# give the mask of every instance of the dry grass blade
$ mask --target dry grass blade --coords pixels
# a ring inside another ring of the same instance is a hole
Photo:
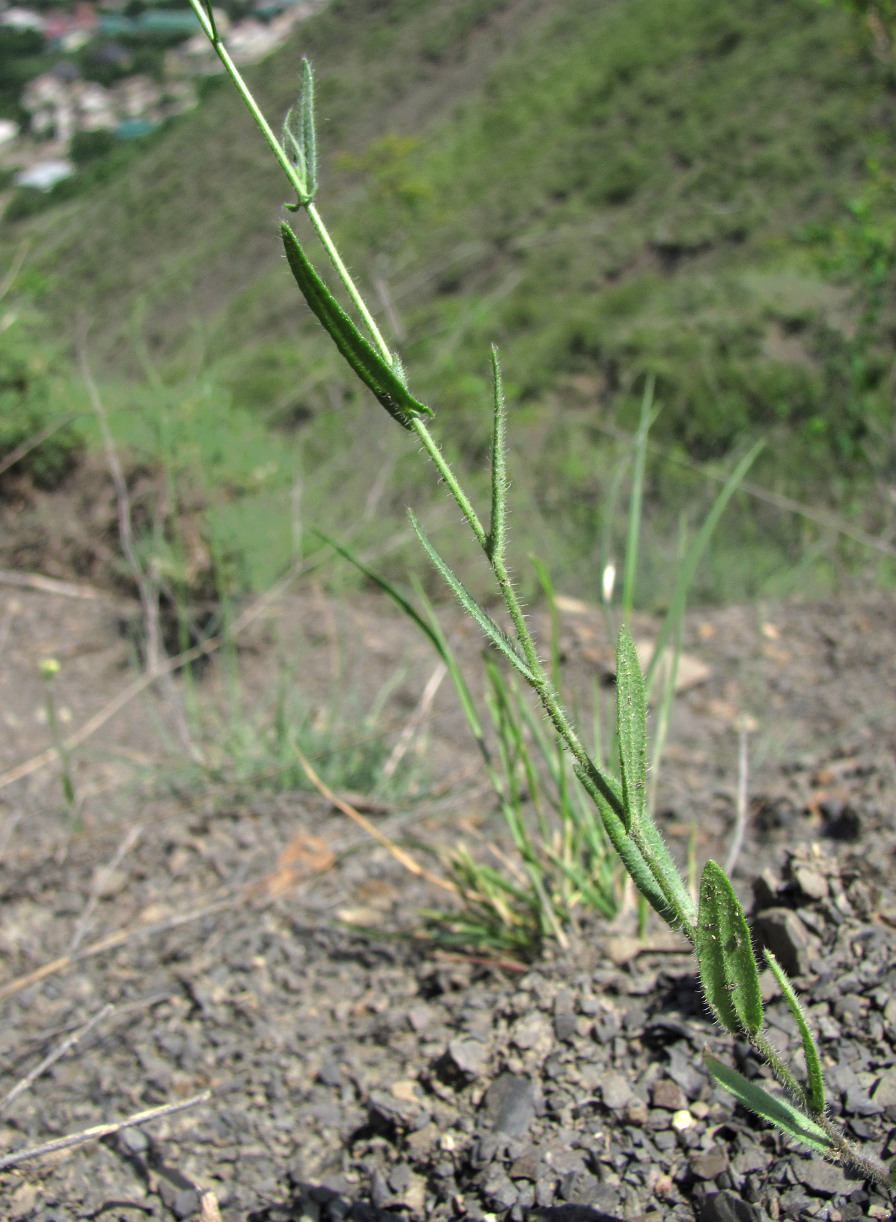
[[[13,586],[65,597],[95,601],[110,598],[108,594],[91,586],[63,581],[38,574],[26,573],[10,570],[0,570],[0,584]]]
[[[0,1114],[4,1111],[13,1101],[30,1088],[34,1081],[39,1077],[57,1061],[71,1050],[99,1023],[114,1012],[114,1005],[107,1004],[84,1024],[62,1041],[40,1062],[13,1087],[0,1102]]]
[[[73,954],[63,955],[20,977],[15,978],[0,987],[0,1001],[5,1000],[26,988],[82,960],[115,948],[135,938],[161,932],[231,907],[244,899],[246,888],[240,888],[239,892],[223,899],[193,910],[142,926],[117,931],[93,943]]]
[[[401,761],[410,749],[414,739],[430,712],[433,702],[441,684],[449,671],[445,663],[440,661],[427,683],[415,709],[397,739],[394,747],[382,770],[383,779],[389,779],[393,776]]]
[[[403,867],[416,876],[424,878],[434,885],[455,894],[457,890],[453,883],[429,871],[378,829],[355,808],[332,792],[316,773],[297,745],[293,744],[293,749],[300,765],[313,786],[335,807],[365,830],[368,834],[385,848]]]
[[[184,1101],[171,1103],[134,1114],[121,1121],[94,1126],[83,1131],[65,1136],[26,1150],[17,1151],[0,1159],[0,1171],[37,1157],[117,1134],[125,1129],[138,1126],[149,1122],[193,1107],[208,1101],[211,1097],[211,1090],[206,1090]]]

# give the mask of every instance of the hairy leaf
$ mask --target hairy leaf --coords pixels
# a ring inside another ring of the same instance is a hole
[[[674,916],[668,903],[640,851],[627,833],[622,821],[584,768],[575,765],[574,772],[596,805],[607,834],[639,892],[646,899],[666,923],[674,922]]]
[[[633,641],[627,627],[623,624],[618,637],[616,665],[618,735],[625,822],[627,832],[640,829],[644,809],[646,782],[646,715],[643,680]]]
[[[315,121],[314,114],[314,89],[313,76],[308,59],[303,59],[302,78],[298,100],[286,115],[283,130],[283,147],[296,169],[303,188],[299,201],[300,205],[306,205],[313,200],[318,188]],[[296,206],[290,206],[294,211]]]
[[[683,915],[687,926],[692,929],[696,923],[697,915],[693,901],[685,883],[666,845],[651,819],[646,818],[642,828],[642,835],[645,853],[649,855],[654,870],[660,873],[669,891],[673,895],[679,910]]]
[[[752,1035],[759,1030],[763,1018],[757,967],[748,926],[741,907],[730,882],[721,867],[711,860],[704,867],[700,884],[700,897],[695,946],[701,980],[707,1001],[722,1024],[735,1035],[746,1031]]]
[[[829,1156],[836,1152],[824,1130],[785,1099],[771,1094],[730,1067],[704,1052],[704,1061],[709,1071],[716,1080],[750,1110],[773,1125],[786,1135],[822,1155]]]
[[[437,552],[423,531],[413,512],[409,510],[409,516],[412,526],[429,558],[451,589],[457,599],[476,622],[488,638],[534,688],[539,687],[539,681],[520,656],[511,640],[477,602]]]
[[[825,1112],[825,1092],[818,1051],[798,998],[791,982],[773,954],[765,947],[764,956],[779,984],[796,1022],[802,1039],[807,1072],[808,1090],[808,1097],[812,1113],[819,1116]]]
[[[433,416],[433,411],[412,396],[396,373],[361,334],[316,273],[295,235],[287,224],[283,223],[281,229],[286,255],[294,277],[310,308],[334,342],[347,363],[397,422],[410,430],[413,417],[421,415]]]

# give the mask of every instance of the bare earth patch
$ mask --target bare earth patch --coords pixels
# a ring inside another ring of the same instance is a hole
[[[138,674],[120,625],[134,613],[125,593],[61,563],[42,568],[56,579],[93,579],[96,598],[0,583],[0,821],[2,909],[0,920],[0,1097],[67,1037],[100,1015],[81,1041],[0,1111],[0,1148],[5,1153],[208,1090],[208,1102],[136,1129],[0,1172],[4,1216],[16,1220],[195,1218],[236,1220],[539,1218],[617,1221],[889,1218],[889,1202],[840,1170],[791,1150],[714,1087],[699,1063],[705,1043],[750,1074],[751,1055],[712,1028],[696,990],[691,961],[653,923],[639,942],[630,909],[611,928],[584,914],[567,950],[521,966],[480,954],[450,954],[419,937],[422,910],[451,902],[423,876],[412,874],[318,791],[235,781],[188,714],[180,723],[173,706],[195,696],[207,727],[222,723],[238,694],[246,721],[270,708],[285,667],[312,720],[338,710],[368,734],[371,707],[387,754],[409,723],[436,662],[425,645],[374,596],[339,603],[306,583],[273,598],[237,642],[238,688],[214,659],[191,689],[145,688],[101,720]],[[893,951],[896,764],[896,597],[873,592],[857,600],[692,612],[685,647],[707,674],[678,698],[660,786],[659,823],[682,861],[693,824],[696,862],[728,852],[734,819],[739,725],[747,715],[750,815],[734,878],[760,939],[773,947],[802,987],[832,1087],[831,1109],[878,1154],[896,1155],[896,969]],[[443,683],[413,739],[406,791],[365,807],[359,794],[338,794],[430,872],[444,874],[437,852],[463,837],[475,853],[502,835],[457,704]],[[69,825],[56,762],[26,766],[50,745],[40,659],[60,660],[56,699],[66,733],[102,720],[71,756],[81,827]],[[563,619],[564,670],[572,687],[605,671],[609,648],[600,616],[573,609]],[[461,653],[477,666],[476,633],[450,609],[444,619]],[[777,1044],[799,1045],[783,1005],[767,1008]]]

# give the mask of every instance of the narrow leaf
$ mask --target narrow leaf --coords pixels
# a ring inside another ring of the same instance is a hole
[[[426,536],[412,511],[408,512],[413,529],[434,566],[449,586],[457,599],[476,622],[488,638],[535,689],[539,687],[539,681],[520,656],[512,642],[477,602],[437,552]]]
[[[797,1024],[802,1040],[807,1072],[808,1097],[811,1110],[814,1115],[823,1115],[825,1108],[825,1095],[823,1079],[818,1051],[801,1005],[791,982],[771,951],[764,947],[764,958],[775,976]]]
[[[649,431],[656,414],[652,410],[655,379],[651,373],[647,379],[642,400],[639,425],[634,441],[632,486],[631,490],[624,564],[622,596],[622,613],[625,620],[630,619],[634,598],[634,589],[641,529],[641,520],[644,492],[644,475]]]
[[[709,1071],[716,1081],[737,1098],[744,1106],[791,1138],[823,1156],[831,1156],[835,1151],[824,1129],[783,1098],[771,1094],[730,1067],[704,1052],[704,1061]]]
[[[491,489],[491,511],[487,553],[490,561],[503,558],[505,541],[506,501],[507,486],[506,459],[505,408],[500,368],[498,360],[497,348],[492,345],[492,363],[494,391]]]
[[[646,718],[643,680],[633,641],[627,627],[623,625],[620,631],[617,646],[616,673],[617,691],[616,695],[618,735],[625,822],[627,832],[640,829],[643,817],[646,782]]]
[[[281,228],[287,258],[294,277],[310,308],[334,342],[347,363],[397,422],[410,430],[414,416],[433,415],[431,410],[412,396],[398,375],[361,334],[315,271],[290,227],[284,223]]]
[[[646,670],[645,685],[650,691],[655,670],[660,661],[670,636],[680,621],[697,566],[727,505],[766,443],[762,440],[755,444],[736,466],[726,480],[683,560],[677,565],[676,578],[666,615],[654,646],[654,651]]]
[[[307,190],[312,198],[316,194],[318,185],[315,119],[314,110],[314,84],[312,71],[308,58],[303,58],[302,81],[299,98],[298,131],[301,140],[305,169]]]
[[[638,890],[667,924],[674,919],[670,907],[642,855],[628,834],[622,821],[584,768],[574,765],[574,772],[596,806],[608,836]]]
[[[684,915],[688,927],[693,928],[697,919],[697,913],[690,893],[664,841],[650,818],[645,818],[641,831],[645,852],[649,854],[654,869],[662,875],[663,880],[676,901],[680,912]]]
[[[700,897],[695,946],[701,981],[707,1001],[720,1022],[734,1034],[758,1032],[762,1021],[762,1010],[757,967],[748,926],[740,904],[727,877],[718,865],[710,859],[704,868],[700,885]]]
[[[314,90],[313,77],[308,59],[304,59],[299,96],[295,105],[288,111],[284,121],[281,144],[284,150],[295,169],[300,183],[298,204],[286,206],[293,211],[312,202],[317,191],[317,164],[314,110]]]

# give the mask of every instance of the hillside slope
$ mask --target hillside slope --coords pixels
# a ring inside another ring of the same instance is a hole
[[[693,460],[724,459],[761,432],[773,438],[760,477],[780,490],[808,496],[807,458],[829,488],[862,486],[892,465],[885,369],[856,385],[853,337],[862,285],[845,203],[867,189],[869,155],[889,169],[892,122],[883,72],[855,45],[844,14],[813,1],[730,0],[470,0],[445,5],[434,0],[336,0],[288,47],[249,74],[273,123],[292,102],[301,53],[316,67],[323,185],[319,204],[404,354],[416,392],[442,410],[439,425],[450,450],[477,462],[485,449],[488,344],[498,341],[516,411],[514,442],[528,461],[519,493],[536,514],[566,515],[569,563],[606,528],[602,503],[612,461],[598,457],[608,431],[631,429],[645,373],[655,373],[661,411],[654,439]],[[185,372],[200,355],[235,406],[297,431],[312,460],[334,442],[333,414],[349,412],[354,439],[383,429],[377,413],[351,407],[356,395],[284,270],[275,228],[284,186],[236,97],[224,87],[150,148],[126,176],[15,228],[35,239],[34,267],[52,275],[53,293],[44,303],[56,328],[67,332],[80,312],[91,320],[90,347],[111,374],[135,374],[141,345],[161,369]],[[655,471],[651,491],[662,498],[673,537],[677,510],[696,495]],[[789,524],[754,522],[745,539],[777,530],[779,553],[801,536]],[[415,477],[398,470],[385,509],[402,504]]]

